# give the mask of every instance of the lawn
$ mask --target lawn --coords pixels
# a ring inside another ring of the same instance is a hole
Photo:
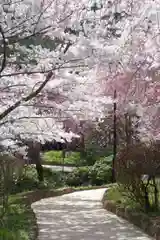
[[[59,165],[74,166],[78,166],[80,163],[80,153],[78,152],[74,152],[68,153],[68,157],[67,155],[63,160],[62,153],[62,151],[50,151],[46,152],[43,156],[43,164],[54,165]]]

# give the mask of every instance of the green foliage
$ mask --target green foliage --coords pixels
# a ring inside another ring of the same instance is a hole
[[[125,202],[126,199],[124,195],[125,195],[124,193],[124,189],[123,189],[118,185],[116,185],[106,191],[105,198],[108,200],[112,200],[118,203],[118,202],[120,203]]]
[[[63,151],[49,151],[45,153],[43,159],[43,163],[51,165],[63,165],[64,162],[64,165],[73,166],[90,166],[94,165],[95,162],[102,158],[104,158],[104,152],[101,157],[100,153],[97,153],[95,149],[96,148],[90,149],[89,148],[83,153],[77,152],[73,152],[67,153],[63,163],[62,152]],[[105,154],[105,156],[109,156],[110,152],[111,151],[107,151]],[[67,155],[68,153],[68,157]]]
[[[107,165],[112,166],[113,155],[108,155],[110,156],[102,157],[99,159],[102,164],[106,164]],[[98,162],[98,161],[97,160],[97,162]]]
[[[77,166],[81,164],[81,157],[80,152],[72,152],[68,155],[70,156],[65,157],[65,159],[64,159],[66,164],[68,164],[77,165]]]
[[[129,192],[128,192],[124,189],[123,185],[118,185],[116,184],[111,187],[111,188],[106,191],[105,198],[107,200],[111,200],[120,205],[125,207],[127,206],[133,208],[131,209],[136,209],[141,211],[142,209],[139,203],[134,201],[134,199],[131,199],[129,196]]]
[[[90,170],[89,177],[91,181],[91,184],[94,185],[101,185],[105,183],[110,183],[111,181],[112,173],[112,169],[111,165],[112,161],[112,157],[105,157],[107,158],[102,158],[93,165]]]
[[[122,183],[130,199],[134,200],[134,202],[138,202],[141,206],[141,208],[145,210],[145,212],[155,211],[159,211],[160,207],[159,188],[159,183],[157,180],[156,175],[158,174],[159,162],[159,156],[160,149],[159,145],[155,142],[150,142],[150,144],[137,142],[127,147],[123,146],[120,148],[116,158],[115,164],[116,176],[117,182]],[[148,175],[148,177],[142,178],[143,175]]]
[[[16,185],[13,185],[12,189],[12,193],[17,193],[25,191],[35,190],[41,188],[55,188],[60,187],[64,185],[62,173],[60,172],[56,172],[50,169],[46,168],[43,169],[44,173],[44,183],[42,183],[40,184],[37,178],[37,173],[35,167],[31,166],[26,166],[24,169],[24,170],[23,174],[21,178],[17,183]]]
[[[76,168],[73,172],[69,173],[66,179],[66,184],[70,186],[78,186],[82,185],[86,183],[88,184],[89,182],[89,167],[78,167],[80,168]]]
[[[91,166],[95,163],[98,157],[97,158],[97,153],[95,149],[97,148],[92,147],[94,148],[90,147],[87,147],[89,148],[85,149],[84,157],[85,161],[85,164]]]
[[[92,166],[88,166],[76,168],[72,173],[69,173],[66,179],[66,184],[68,184],[70,186],[79,186],[88,184],[95,185],[101,185],[106,184],[111,182],[112,168],[111,166],[112,162],[112,156],[110,156],[108,157],[102,158],[96,161],[96,163]]]
[[[94,165],[96,161],[102,158],[106,157],[111,156],[112,152],[113,151],[107,148],[102,149],[98,146],[96,145],[98,144],[90,143],[85,147],[84,160],[85,158],[85,164],[90,166]]]
[[[36,239],[31,236],[33,236],[32,229],[35,225],[36,224],[36,220],[33,212],[30,206],[23,203],[23,199],[18,198],[14,198],[14,202],[12,201],[10,201],[10,205],[3,220],[0,221],[0,239],[3,240],[27,240]]]
[[[80,163],[80,153],[78,152],[71,152],[68,157],[67,155],[64,159],[64,162],[63,161],[62,155],[62,151],[49,151],[45,153],[43,159],[44,162],[49,164],[56,165],[62,165],[64,163],[64,165],[79,165]]]
[[[45,153],[43,159],[48,162],[57,163],[59,164],[62,163],[62,159],[63,161],[62,156],[62,151],[49,151]]]

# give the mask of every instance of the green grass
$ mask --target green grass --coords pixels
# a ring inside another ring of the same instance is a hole
[[[113,186],[115,185],[111,183],[109,184],[105,184],[101,186],[91,186],[93,185],[83,186],[73,187],[72,189],[75,191],[92,190],[93,189],[108,188]]]
[[[105,200],[109,200],[113,201],[117,204],[121,205],[122,206],[128,206],[132,208],[140,209],[140,205],[133,200],[134,199],[129,198],[127,192],[125,191],[124,190],[123,186],[120,186],[116,184],[112,184],[110,189],[106,191],[104,198]]]
[[[144,212],[145,210],[145,205],[144,207],[133,198],[129,197],[130,195],[129,193],[124,190],[123,186],[121,186],[116,184],[113,186],[105,193],[104,200],[109,200],[113,201],[117,204],[126,207],[124,206],[129,206],[130,208],[135,209],[138,211],[140,211]],[[149,192],[149,196],[151,205],[151,207],[148,211],[147,214],[153,216],[155,215],[160,216],[160,210],[154,209],[154,204],[152,207],[153,194],[153,192],[152,194],[153,188],[151,192],[150,190]]]
[[[0,239],[3,240],[35,240],[36,238],[36,219],[30,205],[25,203],[22,196],[16,195],[14,195],[10,197],[9,202],[9,207],[5,216],[3,220],[0,221]]]
[[[56,165],[63,165],[63,164],[67,166],[75,166],[79,165],[80,161],[80,153],[78,152],[73,152],[69,155],[71,156],[66,156],[63,162],[62,151],[49,151],[45,153],[43,157],[43,164]]]
[[[113,187],[108,190],[107,191],[105,195],[107,200],[112,200],[116,201],[116,202],[124,200],[123,199],[123,195],[120,189],[120,188],[117,187],[119,186],[115,186]]]

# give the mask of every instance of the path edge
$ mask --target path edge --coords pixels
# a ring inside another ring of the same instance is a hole
[[[29,204],[31,208],[35,218],[35,225],[32,227],[31,232],[32,230],[32,235],[34,238],[32,237],[31,240],[37,240],[38,238],[38,234],[39,230],[38,227],[36,214],[34,210],[34,203],[35,203],[43,199],[49,198],[56,197],[68,194],[78,191],[83,191],[97,189],[106,188],[106,185],[102,185],[104,186],[97,186],[85,187],[81,187],[77,188],[71,187],[60,189],[56,189],[52,191],[46,191],[48,190],[42,191],[44,190],[38,190],[28,194],[33,195],[28,197],[27,198],[28,204]],[[39,193],[39,195],[40,196],[36,197],[38,194],[36,193]]]
[[[103,208],[108,211],[111,212],[119,217],[124,219],[126,220],[140,229],[145,233],[150,236],[157,240],[160,240],[160,223],[158,224],[157,224],[150,219],[146,214],[141,212],[137,212],[129,207],[130,206],[125,206],[125,207],[119,204],[112,200],[106,200],[106,198],[107,190],[106,190],[103,196],[102,201]]]

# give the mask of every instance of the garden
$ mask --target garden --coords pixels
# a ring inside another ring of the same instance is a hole
[[[41,163],[43,167],[43,182],[39,178],[39,173],[33,164],[19,165],[16,157],[8,158],[10,157],[2,155],[1,160],[3,163],[1,167],[1,222],[0,233],[1,239],[9,239],[13,240],[18,238],[23,240],[34,239],[36,235],[36,222],[35,217],[31,208],[32,203],[43,198],[57,196],[62,188],[62,192],[82,190],[103,187],[109,187],[104,197],[103,202],[105,208],[132,222],[152,236],[157,233],[159,224],[160,209],[159,160],[159,144],[152,142],[147,144],[138,142],[128,144],[128,140],[134,139],[137,133],[134,135],[129,124],[124,135],[118,135],[117,146],[118,150],[113,166],[113,154],[111,154],[111,148],[113,144],[110,140],[110,136],[106,134],[106,125],[101,123],[98,129],[93,129],[85,138],[85,147],[82,152],[76,152],[70,151],[65,157],[62,150],[52,150],[42,153]],[[123,126],[117,120],[116,130],[119,132]],[[62,166],[60,170],[55,170],[51,168],[54,166]],[[149,231],[148,225],[154,222],[154,227]],[[72,167],[71,171],[65,171],[64,166]],[[113,168],[116,181],[113,183]],[[98,135],[100,129],[104,130]],[[102,142],[102,138],[105,142],[105,146]],[[11,225],[15,220],[15,225]],[[45,167],[46,164],[51,167]],[[129,123],[125,122],[126,126]],[[127,218],[125,215],[127,211]]]
[[[38,1],[30,0],[8,0],[0,2],[0,168],[0,240],[35,240],[37,232],[36,218],[31,207],[32,203],[41,199],[79,190],[108,186],[109,189],[104,197],[103,202],[105,208],[134,223],[155,238],[160,239],[159,223],[160,209],[160,117],[160,76],[159,17],[160,1],[146,0],[119,1],[87,0],[83,1],[75,0],[42,0]]]
[[[45,168],[44,164],[43,170],[44,180],[43,182],[39,181],[36,168],[32,165],[26,165],[21,168],[12,162],[16,159],[3,158],[3,164],[0,169],[1,173],[1,190],[0,199],[1,205],[0,211],[1,215],[0,230],[0,239],[9,240],[13,240],[17,239],[26,240],[32,239],[35,240],[37,231],[36,221],[35,216],[31,208],[31,204],[35,201],[48,197],[53,197],[58,195],[60,191],[64,192],[68,189],[72,189],[73,191],[89,189],[103,185],[105,185],[111,182],[111,168],[112,156],[110,157],[97,160],[93,166],[78,166],[71,172],[60,171],[56,171],[51,168]],[[76,152],[77,160],[76,157],[72,158],[70,162],[74,163],[79,160],[79,156]],[[53,151],[51,156],[57,156],[57,152]]]

